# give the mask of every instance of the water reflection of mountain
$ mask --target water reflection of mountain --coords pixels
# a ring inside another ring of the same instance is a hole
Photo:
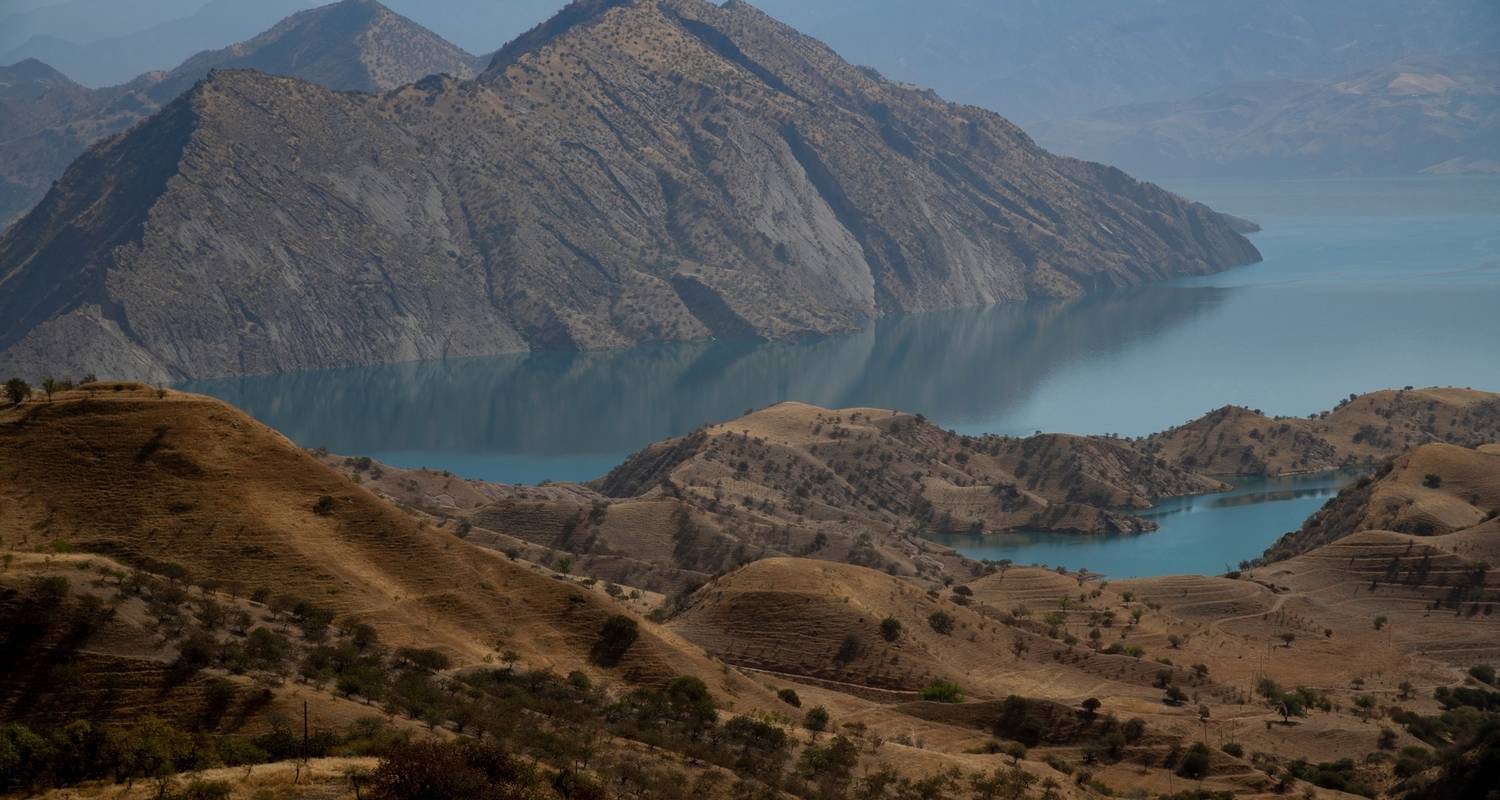
[[[548,455],[626,452],[706,422],[734,417],[746,409],[790,398],[828,406],[864,405],[919,410],[937,420],[998,419],[1025,401],[1051,371],[1076,360],[1110,355],[1219,305],[1227,289],[1156,286],[1097,295],[1069,303],[1014,305],[882,319],[856,333],[806,342],[722,342],[644,347],[621,352],[543,353],[192,382],[181,388],[216,395],[243,408],[300,443],[352,453],[407,450]]]

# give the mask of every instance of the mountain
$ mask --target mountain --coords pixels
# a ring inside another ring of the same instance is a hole
[[[70,0],[19,21],[14,29],[24,40],[0,36],[0,63],[34,57],[51,65],[88,87],[105,88],[126,83],[144,73],[168,70],[198,52],[250,38],[286,17],[317,5],[316,0],[261,0],[252,3],[235,0],[153,0],[149,2],[125,4],[98,0]]]
[[[83,89],[37,61],[26,61],[9,68],[6,74],[34,76],[25,84],[32,87],[5,104],[14,134],[0,136],[0,227],[7,224],[35,204],[72,161],[92,143],[132,127],[216,69],[253,69],[273,74],[297,76],[337,90],[372,92],[388,90],[437,72],[472,77],[478,65],[474,57],[371,0],[344,0],[338,3],[298,13],[243,43],[197,54],[170,71],[144,74],[124,85],[97,90]]]
[[[1032,130],[1044,144],[1056,151],[1117,164],[1155,176],[1246,175],[1302,176],[1470,171],[1500,159],[1500,59],[1487,55],[1412,58],[1333,80],[1274,80],[1220,87],[1184,100],[1112,107],[1081,118],[1038,124]]]
[[[823,40],[854,62],[871,65],[893,78],[932,87],[951,99],[997,109],[1028,127],[1039,121],[1077,118],[1103,108],[1182,100],[1220,86],[1289,79],[1331,80],[1409,58],[1492,51],[1500,33],[1500,10],[1485,0],[1337,0],[1315,3],[1293,0],[1243,3],[1232,0],[1159,0],[1147,3],[1114,3],[1103,0],[1012,0],[1002,3],[944,0],[916,3],[905,0],[763,0],[765,11]]]
[[[240,71],[218,72],[140,127],[80,158],[41,205],[0,239],[0,344],[10,369],[176,377],[253,373],[545,348],[595,348],[709,337],[775,337],[846,330],[875,315],[1046,297],[1212,271],[1258,259],[1255,249],[1213,211],[1102,165],[1051,156],[1003,118],[880,79],[741,2],[718,8],[702,1],[628,2],[579,2],[504,48],[476,81],[436,77],[382,96],[342,94],[303,82]]]
[[[0,67],[0,228],[34,205],[52,179],[61,174],[68,162],[82,150],[82,145],[58,129],[72,121],[96,113],[106,101],[98,93],[77,84],[49,66],[36,60],[24,60],[7,67]]]
[[[94,96],[91,91],[75,83],[53,68],[37,60],[25,60],[0,69],[0,141],[6,141],[35,133],[40,130],[78,116],[89,108]]]

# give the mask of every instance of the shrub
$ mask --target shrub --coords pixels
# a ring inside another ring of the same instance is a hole
[[[880,623],[880,631],[883,639],[889,642],[894,642],[900,637],[903,627],[901,622],[893,617],[887,617]]]
[[[953,617],[945,612],[937,611],[931,614],[928,620],[932,629],[938,633],[943,635],[947,635],[951,634],[955,626],[955,621]]]
[[[1244,754],[1243,746],[1236,742],[1230,742],[1223,745],[1220,749],[1225,753],[1236,758],[1241,758]]]
[[[425,740],[400,744],[382,759],[371,778],[371,797],[377,800],[506,800],[530,796],[533,789],[539,790],[540,783],[532,768],[513,757],[499,745],[489,741],[465,740],[446,742]]]
[[[1427,488],[1434,489],[1440,488],[1442,481],[1441,476],[1433,473],[1427,473],[1423,479],[1423,486]]]
[[[778,698],[789,705],[799,708],[801,707],[801,701],[797,692],[789,688],[783,688],[778,693]]]
[[[1496,671],[1493,666],[1486,664],[1479,664],[1470,668],[1468,672],[1470,676],[1486,684],[1492,685],[1496,685]]]
[[[846,664],[857,658],[862,649],[862,645],[858,637],[851,633],[843,639],[839,648],[835,655],[835,661],[841,664]]]
[[[313,513],[322,516],[327,516],[333,512],[335,504],[334,498],[328,495],[321,495],[315,502],[312,507]]]
[[[176,795],[177,800],[226,800],[230,797],[231,787],[227,781],[219,780],[210,781],[194,780],[185,786],[180,794]]]
[[[804,716],[803,725],[810,731],[818,732],[826,730],[830,720],[830,716],[827,710],[823,706],[818,706],[808,710]]]
[[[5,383],[4,388],[5,394],[8,400],[13,404],[20,404],[30,397],[32,393],[32,388],[25,380],[18,378],[11,378]]]
[[[950,681],[935,680],[920,690],[920,696],[923,700],[946,703],[960,703],[963,699],[963,693],[958,684]]]
[[[605,622],[601,629],[599,637],[591,649],[591,657],[595,663],[607,667],[618,665],[628,650],[638,637],[639,633],[637,621],[622,615],[613,615]]]
[[[451,666],[451,659],[442,652],[427,648],[402,647],[396,650],[395,656],[399,661],[429,672],[435,672],[447,669]]]
[[[1210,752],[1207,746],[1201,742],[1192,745],[1182,757],[1177,769],[1177,774],[1184,777],[1193,778],[1200,778],[1208,775],[1210,762]]]

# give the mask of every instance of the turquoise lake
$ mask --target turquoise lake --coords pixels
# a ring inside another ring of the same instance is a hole
[[[1500,390],[1500,177],[1172,183],[1169,188],[1264,226],[1253,238],[1265,261],[1214,275],[1095,295],[1067,303],[1024,304],[878,319],[855,333],[801,342],[713,342],[585,353],[541,353],[191,382],[180,387],[226,399],[305,445],[370,456],[393,464],[447,469],[468,477],[516,483],[594,478],[648,442],[788,398],[833,407],[860,405],[919,411],[940,424],[967,433],[1027,434],[1037,430],[1139,435],[1177,424],[1230,402],[1278,414],[1305,414],[1331,407],[1349,393],[1407,385],[1455,385]],[[1145,536],[1060,542],[1045,537],[1006,544],[1007,556],[985,556],[992,544],[965,544],[977,556],[1044,562],[1122,575],[1222,571],[1299,524],[1325,497],[1306,485],[1307,493],[1290,499],[1245,487],[1245,496],[1263,500],[1219,506],[1206,498],[1161,506],[1160,531]]]
[[[971,558],[1087,569],[1115,578],[1143,577],[1167,574],[1221,574],[1237,567],[1241,561],[1257,557],[1282,534],[1292,530],[1356,477],[1348,473],[1263,479],[1234,479],[1234,490],[1212,495],[1163,499],[1153,508],[1138,514],[1160,525],[1156,532],[1135,535],[1087,536],[1046,533],[1026,533],[986,535],[934,534],[927,538],[959,550]]]

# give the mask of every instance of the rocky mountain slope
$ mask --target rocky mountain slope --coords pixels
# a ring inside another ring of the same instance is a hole
[[[299,77],[336,90],[370,92],[385,91],[438,72],[472,78],[480,65],[474,57],[371,0],[345,0],[292,15],[264,33],[230,47],[198,53],[170,71],[146,73],[123,85],[94,90],[78,86],[39,62],[29,60],[5,69],[0,82],[15,81],[4,93],[4,121],[0,123],[0,227],[6,226],[41,199],[51,185],[89,145],[127,129],[161,108],[215,69],[252,69],[267,73]]]
[[[584,1],[507,46],[474,82],[434,78],[383,96],[338,94],[306,83],[245,72],[220,72],[131,134],[98,147],[75,165],[43,203],[0,241],[0,346],[11,369],[85,370],[160,378],[262,372],[542,348],[591,348],[718,336],[779,336],[846,329],[877,314],[1066,295],[1243,264],[1259,255],[1220,215],[1106,166],[1053,157],[999,116],[879,79],[741,2],[720,7],[696,0]],[[161,176],[123,203],[123,177],[133,171]]]
[[[1109,108],[1079,119],[1036,124],[1032,130],[1042,142],[1060,152],[1106,161],[1155,176],[1250,175],[1309,176],[1500,170],[1500,60],[1491,55],[1413,58],[1333,80],[1272,80],[1216,88],[1185,100]]]

